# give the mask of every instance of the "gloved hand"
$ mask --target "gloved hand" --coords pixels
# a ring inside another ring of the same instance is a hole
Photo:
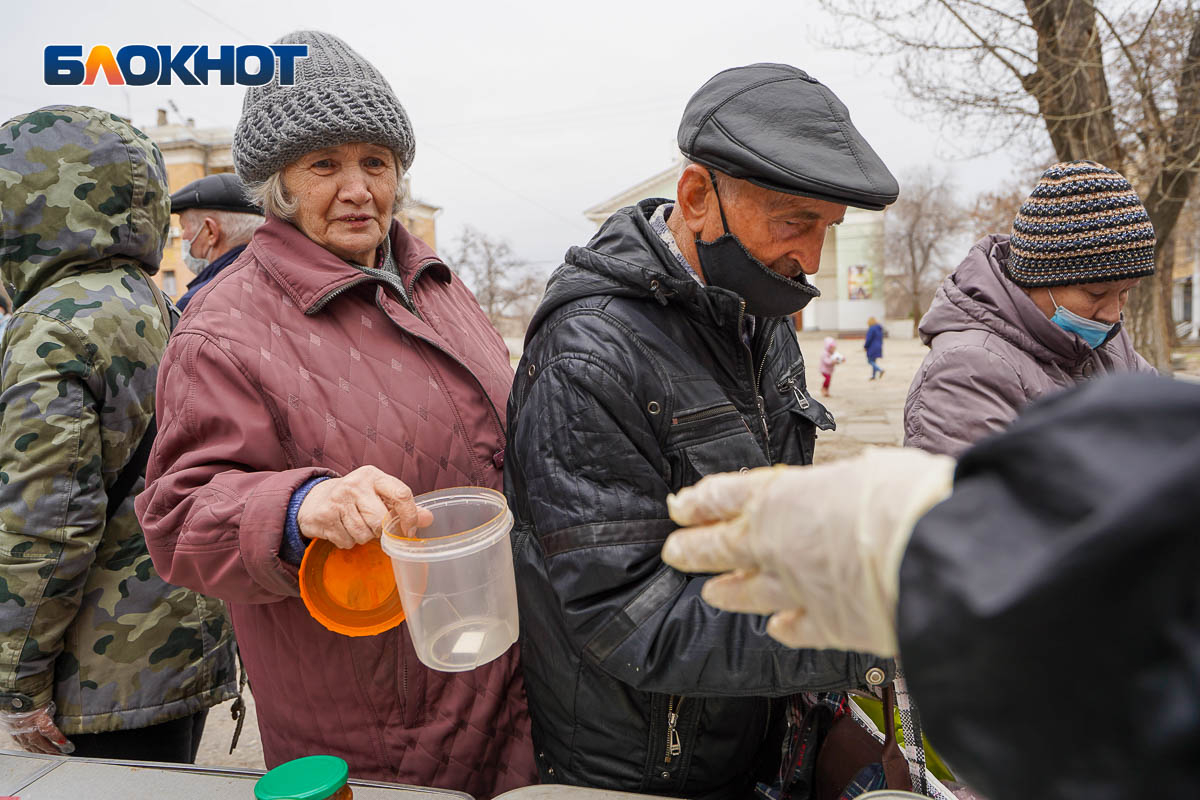
[[[72,753],[75,747],[58,728],[54,722],[55,705],[52,700],[46,706],[26,712],[0,711],[0,728],[13,737],[25,751],[55,755],[63,755]]]
[[[682,571],[696,573],[735,571],[706,581],[702,596],[713,605],[726,610],[773,615],[766,630],[775,638],[792,647],[867,652],[891,658],[898,650],[895,627],[900,565],[913,525],[927,511],[950,494],[955,460],[913,449],[870,449],[856,458],[816,467],[767,467],[740,474],[713,475],[667,499],[672,519],[684,527],[666,539],[662,560]]]

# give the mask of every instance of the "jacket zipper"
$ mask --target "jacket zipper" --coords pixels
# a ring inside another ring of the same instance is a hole
[[[797,385],[797,377],[793,375],[778,385],[779,392],[786,394],[789,390],[793,393],[801,410],[807,410],[811,404]]]
[[[679,697],[676,704],[676,696],[670,696],[668,702],[666,748],[665,752],[664,763],[670,764],[673,759],[681,755],[682,747],[677,727],[678,723],[678,713],[683,701],[683,697]]]
[[[770,350],[767,336],[768,330],[764,328],[763,339],[767,341],[758,370],[751,373],[758,413],[763,435],[765,452],[768,462],[772,462],[772,457],[765,403],[765,400],[761,393],[761,377]],[[741,299],[739,308],[738,325],[738,335],[740,340],[743,331],[746,303]],[[750,356],[752,370],[753,368],[753,355],[751,347],[743,342],[743,348]],[[769,332],[773,338],[773,325]]]
[[[688,424],[703,420],[726,415],[737,411],[736,405],[730,403],[726,403],[715,407],[686,414],[673,418],[671,424],[674,426]]]
[[[312,315],[318,312],[333,299],[351,289],[366,282],[379,280],[374,277],[363,275],[331,291],[320,298],[305,314]]]
[[[407,290],[397,277],[395,288],[399,290],[402,303],[413,314],[424,321],[416,307],[415,298],[415,285],[425,270],[434,264],[441,263],[434,259],[431,259],[421,264],[416,271]],[[372,275],[365,275],[361,278],[358,278],[331,291],[319,299],[306,313],[310,315],[320,310],[331,301],[346,291],[356,286],[369,281],[389,283],[386,279]]]
[[[415,293],[415,286],[418,280],[428,268],[435,264],[441,263],[434,258],[420,264],[409,284],[408,291],[405,300],[410,303],[412,312],[420,318],[420,315],[416,308]]]
[[[792,395],[796,396],[796,401],[802,411],[808,410],[810,403],[809,398],[804,396],[804,394],[796,384],[804,370],[803,362],[802,365],[786,378],[782,379],[776,387],[783,396],[788,392],[792,392]]]

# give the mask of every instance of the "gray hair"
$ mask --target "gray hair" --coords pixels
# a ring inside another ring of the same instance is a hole
[[[250,212],[236,212],[224,210],[208,210],[203,212],[204,216],[212,217],[219,225],[222,235],[231,247],[249,243],[256,229],[266,221],[263,216]]]
[[[715,176],[718,191],[724,198],[732,200],[742,195],[742,185],[740,181],[727,174],[716,169],[684,157],[680,166],[680,176],[689,166],[697,166]]]
[[[246,182],[246,193],[249,200],[261,208],[267,214],[292,222],[298,208],[298,199],[290,194],[283,180],[283,172],[286,167],[273,173],[261,181]],[[397,186],[391,216],[399,213],[406,201],[406,189],[401,170],[402,161],[400,153],[393,151],[397,172]]]

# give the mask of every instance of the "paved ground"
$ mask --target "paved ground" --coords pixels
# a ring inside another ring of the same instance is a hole
[[[847,360],[836,367],[831,384],[831,397],[820,397],[820,388],[823,378],[819,372],[819,361],[824,335],[800,333],[800,347],[806,359],[809,389],[833,414],[837,423],[836,431],[820,432],[815,452],[815,462],[820,463],[854,456],[870,445],[901,446],[903,438],[903,408],[909,385],[927,350],[919,341],[911,338],[911,325],[905,321],[887,324],[888,336],[884,342],[883,358],[878,363],[886,370],[883,377],[873,381],[869,379],[871,371],[866,361],[862,339],[838,339],[837,347]]]
[[[197,760],[199,764],[214,766],[233,766],[246,768],[265,769],[253,698],[248,688],[244,695],[248,708],[248,713],[236,748],[231,755],[229,749],[235,727],[230,715],[231,701],[211,709]]]

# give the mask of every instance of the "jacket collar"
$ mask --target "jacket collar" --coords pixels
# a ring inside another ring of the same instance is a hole
[[[664,305],[671,304],[717,328],[728,325],[735,329],[740,300],[733,293],[720,288],[701,285],[681,266],[649,223],[658,206],[672,201],[654,197],[622,209],[611,216],[587,245],[570,247],[564,262],[551,277],[545,294],[527,330],[526,343],[530,341],[543,320],[561,305],[587,296],[600,295],[653,299]]]
[[[226,266],[234,261],[246,249],[246,245],[238,245],[212,261],[201,270],[187,285],[187,289],[198,288],[213,278]]]
[[[928,344],[938,332],[978,329],[996,334],[1040,361],[1070,369],[1092,356],[1093,350],[1080,337],[1064,330],[1049,320],[1028,295],[1005,276],[1002,264],[1009,256],[1009,236],[995,234],[986,237],[974,245],[967,257],[943,282],[920,326],[921,337]]]
[[[267,222],[257,229],[248,248],[254,257],[283,289],[299,309],[306,314],[330,294],[355,283],[377,280],[314,242],[290,223],[277,217],[267,216]],[[452,273],[428,245],[406,231],[397,221],[393,219],[390,231],[391,246],[401,280],[410,290],[416,279],[427,273],[447,284],[453,280]]]

